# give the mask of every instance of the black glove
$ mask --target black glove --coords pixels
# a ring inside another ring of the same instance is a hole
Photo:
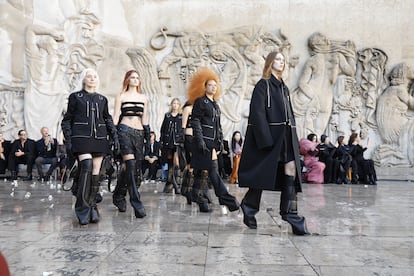
[[[115,138],[113,144],[113,150],[114,156],[118,156],[120,153],[120,146],[118,138]]]
[[[66,152],[69,156],[70,155],[72,154],[72,144],[70,140],[66,140],[65,142]]]
[[[147,144],[149,144],[150,140],[150,127],[149,125],[145,125],[143,126],[144,132],[144,140],[146,141],[143,141]]]

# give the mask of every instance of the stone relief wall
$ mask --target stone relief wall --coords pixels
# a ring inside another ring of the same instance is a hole
[[[216,71],[220,77],[223,94],[220,100],[222,111],[222,123],[227,140],[235,129],[245,133],[249,108],[250,97],[254,86],[261,76],[265,57],[271,50],[279,50],[285,54],[287,63],[284,79],[289,85],[298,127],[298,134],[302,137],[312,132],[318,135],[327,134],[334,140],[340,135],[348,136],[353,132],[360,132],[363,144],[369,146],[365,157],[374,159],[376,165],[382,168],[400,168],[407,169],[408,178],[413,177],[409,170],[414,166],[414,73],[403,61],[389,68],[387,51],[380,48],[371,48],[346,37],[337,41],[319,32],[310,32],[307,37],[309,56],[298,54],[295,46],[289,40],[289,33],[263,25],[248,25],[206,32],[198,28],[183,27],[175,29],[163,26],[148,36],[146,46],[139,46],[114,34],[105,33],[102,29],[102,17],[82,1],[75,2],[77,10],[53,25],[27,19],[32,13],[31,9],[17,9],[14,0],[1,4],[2,11],[11,15],[18,15],[25,19],[13,24],[0,24],[1,49],[0,66],[0,129],[7,139],[14,139],[18,129],[26,128],[32,138],[39,139],[41,126],[48,126],[54,135],[61,139],[60,121],[65,109],[67,95],[78,88],[79,74],[85,67],[97,68],[101,80],[100,91],[110,99],[110,110],[113,110],[113,98],[120,88],[124,72],[133,67],[140,73],[143,89],[150,99],[149,111],[151,128],[158,133],[164,113],[168,111],[168,104],[172,98],[179,97],[184,104],[186,86],[193,73],[200,67],[208,67]],[[21,48],[24,54],[24,75],[18,65],[21,57],[15,53]],[[299,68],[299,61],[304,64]],[[18,34],[24,37],[23,42]]]

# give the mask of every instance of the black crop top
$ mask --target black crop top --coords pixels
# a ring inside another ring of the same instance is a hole
[[[121,117],[128,116],[137,116],[141,117],[143,116],[144,108],[144,103],[140,102],[123,102],[121,106]]]

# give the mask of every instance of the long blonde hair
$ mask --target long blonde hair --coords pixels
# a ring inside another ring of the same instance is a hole
[[[182,104],[179,98],[173,98],[170,103],[170,106],[169,113],[172,113],[173,109],[172,111],[172,106],[174,102],[175,101],[176,101],[180,104],[179,105],[177,112],[180,113],[182,113]]]

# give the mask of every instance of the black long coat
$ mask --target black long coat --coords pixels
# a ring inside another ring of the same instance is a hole
[[[282,183],[282,177],[284,174],[284,164],[279,162],[283,143],[287,131],[291,131],[292,141],[294,152],[296,168],[296,191],[301,193],[301,179],[299,155],[299,144],[296,132],[295,122],[292,111],[288,87],[272,75],[268,81],[261,79],[256,85],[253,92],[250,104],[250,111],[244,145],[239,167],[238,176],[239,186],[265,190],[280,191]]]

